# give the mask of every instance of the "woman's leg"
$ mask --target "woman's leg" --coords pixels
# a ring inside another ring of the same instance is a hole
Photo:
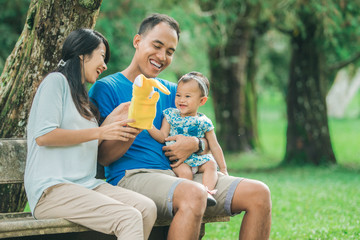
[[[133,207],[140,211],[142,216],[144,233],[144,239],[148,239],[152,229],[157,217],[157,209],[154,201],[147,197],[143,195],[127,189],[115,186],[108,184],[101,185],[95,190],[101,193]]]
[[[59,184],[51,187],[45,190],[34,211],[34,216],[39,219],[59,218],[63,218],[76,223],[97,231],[109,234],[115,234],[120,239],[144,239],[144,235],[142,213],[137,209],[132,206],[118,200],[96,191],[109,184],[104,183],[94,190],[88,189],[75,184]]]

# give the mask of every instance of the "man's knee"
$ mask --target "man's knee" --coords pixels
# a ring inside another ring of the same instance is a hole
[[[260,181],[255,181],[255,182],[253,185],[253,196],[251,202],[252,203],[254,208],[259,208],[265,210],[271,210],[271,193],[269,187],[264,183]]]
[[[177,206],[173,206],[178,209],[189,210],[193,212],[194,214],[198,214],[202,215],[205,210],[206,206],[207,193],[203,186],[202,185],[192,181],[184,181],[180,184],[179,184],[175,192],[175,196],[174,203]]]
[[[262,182],[255,180],[245,179],[239,183],[235,191],[231,207],[232,208],[232,212],[237,213],[243,211],[255,210],[256,211],[271,211],[271,197],[270,190],[268,186]]]

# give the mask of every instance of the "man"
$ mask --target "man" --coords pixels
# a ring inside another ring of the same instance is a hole
[[[214,215],[218,216],[233,215],[245,211],[238,239],[269,239],[271,216],[271,206],[270,191],[266,185],[258,181],[227,176],[219,173],[219,179],[216,187],[218,191],[215,196],[217,202],[215,206],[206,208],[207,192],[201,182],[202,174],[195,174],[194,181],[177,178],[171,170],[169,161],[178,160],[174,167],[181,163],[194,152],[207,151],[207,144],[205,140],[205,149],[199,149],[202,145],[197,138],[180,135],[169,137],[167,141],[175,140],[174,145],[164,146],[156,141],[144,129],[135,139],[127,142],[115,141],[104,141],[99,148],[99,162],[106,167],[106,177],[108,182],[144,194],[155,201],[158,211],[158,218],[173,218],[169,230],[168,239],[198,239],[199,235],[202,217],[206,215]],[[147,77],[154,78],[170,64],[178,43],[180,30],[177,22],[170,17],[160,14],[154,14],[144,20],[133,40],[135,51],[133,58],[129,66],[121,72],[106,77],[96,83],[89,92],[92,100],[98,107],[103,118],[120,104],[131,100],[132,92],[132,84],[138,74],[143,74]],[[175,107],[174,100],[176,93],[176,85],[161,79],[157,79],[170,90],[171,94],[168,96],[160,92],[160,98],[157,104],[157,113],[153,123],[155,127],[160,128],[162,120],[162,111],[169,107]]]

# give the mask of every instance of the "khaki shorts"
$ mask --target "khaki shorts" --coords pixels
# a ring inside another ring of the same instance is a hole
[[[176,176],[173,171],[169,170],[143,169],[134,169],[132,170],[127,170],[125,176],[119,181],[118,186],[129,189],[142,194],[148,197],[154,201],[157,207],[157,214],[159,218],[172,219],[173,215],[173,196],[175,189],[179,183],[185,180]],[[230,216],[234,215],[231,211],[231,203],[236,188],[239,182],[243,180],[243,178],[222,175],[224,174],[218,172],[218,181],[215,187],[218,191],[214,196],[217,201],[216,205],[206,209],[205,216]],[[194,175],[194,181],[202,183],[202,173],[198,173]]]

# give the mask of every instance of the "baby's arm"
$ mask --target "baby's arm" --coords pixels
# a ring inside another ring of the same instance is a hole
[[[214,130],[212,130],[205,133],[205,136],[208,142],[210,150],[219,167],[220,171],[226,175],[228,175],[227,168],[225,160],[222,149],[219,144],[216,137]]]
[[[160,129],[161,130],[157,129],[154,125],[151,130],[150,128],[148,131],[151,136],[157,141],[161,143],[163,143],[165,142],[165,138],[168,137],[168,136],[170,132],[170,125],[164,116],[162,123],[162,125]]]

